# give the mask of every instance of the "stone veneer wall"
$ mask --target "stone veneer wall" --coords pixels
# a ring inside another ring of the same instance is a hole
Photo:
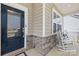
[[[56,47],[57,42],[57,38],[56,35],[52,35],[47,37],[37,37],[39,36],[30,35],[29,37],[28,35],[27,42],[27,49],[36,48],[39,53],[43,55],[46,55],[55,45]]]
[[[33,45],[33,35],[28,35],[27,38],[27,46],[26,50],[28,50],[32,48],[34,48]]]

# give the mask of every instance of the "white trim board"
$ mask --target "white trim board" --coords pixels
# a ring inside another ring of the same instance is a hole
[[[45,3],[43,3],[43,33],[42,31],[43,34],[43,38],[45,35]]]

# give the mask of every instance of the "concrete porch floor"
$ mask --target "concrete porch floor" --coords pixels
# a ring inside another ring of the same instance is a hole
[[[46,56],[79,56],[79,51],[66,52],[58,50],[56,47],[52,49]],[[43,56],[34,48],[32,49],[31,49],[27,51],[26,52],[27,56]]]

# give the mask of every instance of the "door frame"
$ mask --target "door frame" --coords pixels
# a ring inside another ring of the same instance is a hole
[[[27,46],[27,40],[28,28],[28,8],[25,7],[19,4],[13,3],[8,4],[10,3],[3,3],[3,4],[11,7],[14,8],[21,10],[25,11],[24,12],[24,47],[22,48],[26,48]]]

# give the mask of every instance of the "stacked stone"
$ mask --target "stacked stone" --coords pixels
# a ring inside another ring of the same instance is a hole
[[[33,47],[33,36],[32,35],[28,35],[27,38],[27,42],[26,40],[27,44],[26,42],[27,46],[27,50],[30,49],[34,48]]]
[[[56,38],[55,40],[54,36],[42,37],[34,36],[33,39],[34,39],[34,43],[35,47],[38,51],[39,52],[43,55],[46,55],[56,44]]]
[[[31,35],[27,37],[27,49],[35,48],[40,54],[45,55],[55,46],[56,46],[57,42],[57,36],[56,35],[52,35],[47,37],[42,37]]]

